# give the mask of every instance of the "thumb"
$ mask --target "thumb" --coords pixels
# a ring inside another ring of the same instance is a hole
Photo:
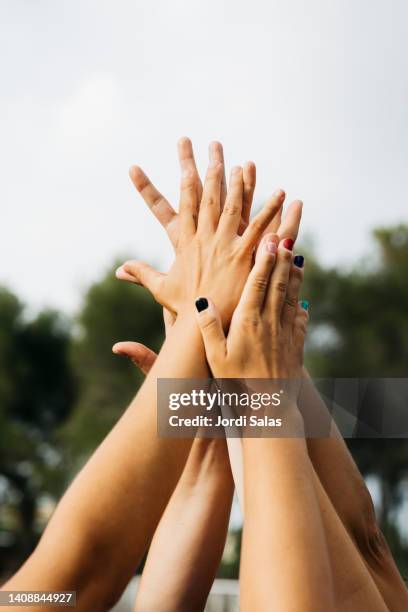
[[[153,365],[157,357],[157,354],[143,344],[129,341],[117,342],[112,348],[112,351],[116,354],[125,356],[131,359],[136,366],[145,374],[149,372]]]
[[[161,291],[166,275],[159,272],[149,265],[143,262],[133,261],[127,261],[115,271],[116,277],[121,280],[126,280],[143,286],[148,289],[158,302],[160,303]]]
[[[214,304],[206,298],[200,297],[195,302],[198,323],[203,339],[208,362],[212,370],[216,362],[220,356],[225,356],[226,352],[226,340],[223,329],[220,315]]]

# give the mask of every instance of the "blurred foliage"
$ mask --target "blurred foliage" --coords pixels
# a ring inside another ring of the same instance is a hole
[[[408,226],[397,226],[396,228],[377,230],[373,233],[380,251],[375,251],[350,272],[324,268],[312,259],[307,261],[307,270],[303,291],[311,303],[310,341],[307,353],[309,365],[314,376],[339,377],[403,377],[407,375],[408,353],[408,284],[406,280],[406,273],[408,262]],[[365,261],[372,262],[370,268]]]
[[[77,319],[77,329],[72,341],[71,358],[79,392],[68,421],[61,431],[61,436],[71,459],[77,460],[87,456],[101,441],[112,427],[135,394],[143,378],[139,371],[128,359],[112,354],[112,347],[115,342],[122,340],[136,340],[157,351],[162,343],[164,331],[161,308],[144,288],[117,280],[114,275],[115,265],[101,281],[92,285],[85,296],[82,308]]]
[[[137,340],[157,350],[163,339],[162,311],[143,288],[117,281],[112,270],[88,289],[77,317],[70,324],[57,312],[45,311],[27,320],[24,307],[15,296],[5,289],[0,289],[0,573],[18,565],[34,545],[42,525],[36,520],[46,494],[52,501],[58,498],[76,471],[116,422],[140,385],[141,377],[134,365],[126,359],[111,354],[112,345],[119,340]],[[306,249],[306,272],[303,294],[312,303],[307,350],[307,364],[314,377],[406,377],[408,360],[408,284],[405,279],[408,262],[408,226],[398,226],[374,231],[375,249],[352,269],[332,269],[324,266]],[[375,475],[380,485],[381,496],[380,521],[403,573],[408,573],[408,546],[401,538],[395,519],[407,483],[408,447],[406,440],[349,440],[349,446],[364,475]],[[220,576],[235,577],[238,571],[240,532],[230,533],[228,553],[220,569]]]
[[[303,293],[311,301],[307,364],[314,377],[364,377],[395,378],[408,376],[408,285],[406,273],[408,266],[408,226],[400,225],[395,227],[374,230],[373,235],[377,248],[350,271],[324,268],[312,257],[308,259]],[[379,482],[381,501],[378,516],[383,530],[404,574],[408,576],[408,544],[402,541],[396,527],[395,515],[403,500],[403,492],[407,490],[408,478],[408,439],[368,439],[361,438],[346,441],[361,471],[365,476],[375,475]],[[368,400],[363,409],[368,412],[372,406]]]
[[[44,311],[30,321],[25,320],[22,305],[15,296],[5,289],[0,289],[0,474],[1,478],[0,497],[1,520],[10,502],[14,509],[14,520],[15,528],[11,534],[6,531],[7,526],[0,522],[0,538],[10,539],[16,557],[24,557],[29,553],[36,541],[35,524],[38,497],[46,493],[57,494],[61,491],[56,484],[61,481],[61,449],[55,437],[56,428],[71,411],[75,395],[74,378],[68,356],[71,337],[67,323],[60,314],[52,311]]]

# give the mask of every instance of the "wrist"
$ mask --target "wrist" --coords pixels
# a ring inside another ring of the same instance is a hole
[[[198,325],[194,311],[186,309],[178,314],[174,323],[169,330],[163,347],[155,364],[157,372],[157,363],[161,364],[162,368],[166,370],[166,374],[161,377],[170,378],[208,378],[209,374],[201,332]]]

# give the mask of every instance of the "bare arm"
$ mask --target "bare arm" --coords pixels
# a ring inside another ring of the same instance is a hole
[[[195,439],[186,466],[155,533],[142,576],[136,602],[135,611],[142,612],[176,610],[182,612],[198,612],[203,610],[223,552],[228,525],[233,491],[233,483],[225,440],[221,439]]]
[[[37,548],[20,570],[4,588],[18,590],[77,590],[78,610],[108,610],[118,598],[137,567],[184,467],[191,445],[191,440],[159,439],[156,435],[156,379],[161,376],[180,377],[206,376],[204,358],[198,359],[201,352],[201,341],[193,326],[180,319],[169,333],[158,359],[134,401],[76,478],[62,499],[50,521]],[[183,347],[184,359],[174,360],[174,355]]]
[[[70,589],[78,592],[78,610],[106,610],[118,599],[144,553],[184,467],[191,445],[191,440],[157,438],[156,432],[156,383],[158,378],[199,378],[208,374],[201,337],[192,311],[194,298],[204,292],[212,295],[223,305],[223,321],[229,321],[252,265],[252,252],[264,230],[282,205],[285,194],[280,191],[274,194],[242,234],[238,234],[245,198],[242,168],[236,168],[232,174],[225,208],[221,210],[223,164],[213,148],[202,197],[199,203],[196,176],[191,167],[186,168],[182,178],[180,205],[180,229],[175,262],[169,274],[165,277],[144,264],[132,263],[125,269],[146,282],[156,297],[176,315],[177,319],[166,339],[157,360],[132,404],[71,485],[58,506],[36,550],[7,586],[11,589],[52,590]],[[142,172],[137,171],[145,192],[151,188],[151,184]],[[161,206],[162,200],[155,193],[153,197],[156,208]]]
[[[369,491],[336,425],[332,423],[331,437],[325,438],[311,438],[307,440],[308,452],[316,473],[340,519],[363,558],[366,565],[385,602],[390,609],[402,612],[408,604],[408,591],[395,563],[389,548],[376,519],[374,507]],[[306,396],[299,399],[323,414],[327,414],[327,409],[318,392],[312,385],[308,383],[303,389]],[[308,373],[304,370],[304,376],[310,380]]]
[[[262,437],[254,439],[243,437],[245,519],[241,566],[241,605],[243,611],[255,609],[259,612],[275,609],[284,612],[293,610],[331,612],[334,608],[334,591],[327,544],[314,479],[313,471],[302,432],[303,422],[296,404],[296,393],[290,391],[292,384],[300,377],[302,363],[307,314],[298,310],[297,300],[287,300],[287,289],[290,275],[295,279],[294,285],[298,293],[303,273],[299,267],[292,265],[291,244],[283,241],[276,250],[275,236],[265,236],[258,250],[257,258],[233,317],[227,338],[223,333],[219,316],[212,302],[198,317],[202,332],[208,361],[214,376],[226,378],[261,378],[291,382],[287,387],[288,399],[281,415],[289,429],[298,437],[286,438]]]
[[[257,439],[243,438],[245,506],[246,510],[243,543],[241,576],[242,610],[295,610],[328,612],[333,602],[332,582],[329,567],[329,559],[317,497],[313,482],[311,463],[307,455],[305,440],[301,438],[284,438],[280,439],[266,438]],[[250,477],[256,471],[257,478]]]
[[[203,610],[217,570],[224,548],[234,488],[226,443],[224,439],[210,439],[196,438],[193,443],[182,475],[170,499],[153,537],[138,590],[135,611],[142,612],[176,610],[180,612],[193,612]],[[122,342],[115,345],[115,352],[129,357],[147,374],[158,356],[143,345],[132,342]]]

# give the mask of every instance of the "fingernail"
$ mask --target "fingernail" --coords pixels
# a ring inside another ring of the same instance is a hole
[[[204,310],[208,308],[208,301],[206,298],[200,297],[195,301],[195,305],[197,309],[198,312],[202,312]]]
[[[124,273],[125,272],[124,267],[123,265],[122,265],[118,267],[115,272],[115,276],[117,277]]]
[[[239,174],[239,173],[241,169],[241,167],[239,166],[234,166],[231,170],[231,175],[235,175]]]
[[[309,310],[309,301],[307,300],[301,300],[300,304],[301,308],[307,311]]]
[[[283,242],[283,246],[287,249],[291,251],[292,251],[294,244],[294,240],[290,238],[286,238]]]
[[[269,253],[275,254],[277,250],[277,245],[272,241],[268,241],[266,244],[266,251]]]
[[[283,190],[281,189],[276,190],[273,194],[273,196],[277,198],[281,198],[285,195]]]
[[[303,268],[304,262],[304,257],[301,255],[296,255],[294,259],[294,265],[298,267],[299,268]]]

